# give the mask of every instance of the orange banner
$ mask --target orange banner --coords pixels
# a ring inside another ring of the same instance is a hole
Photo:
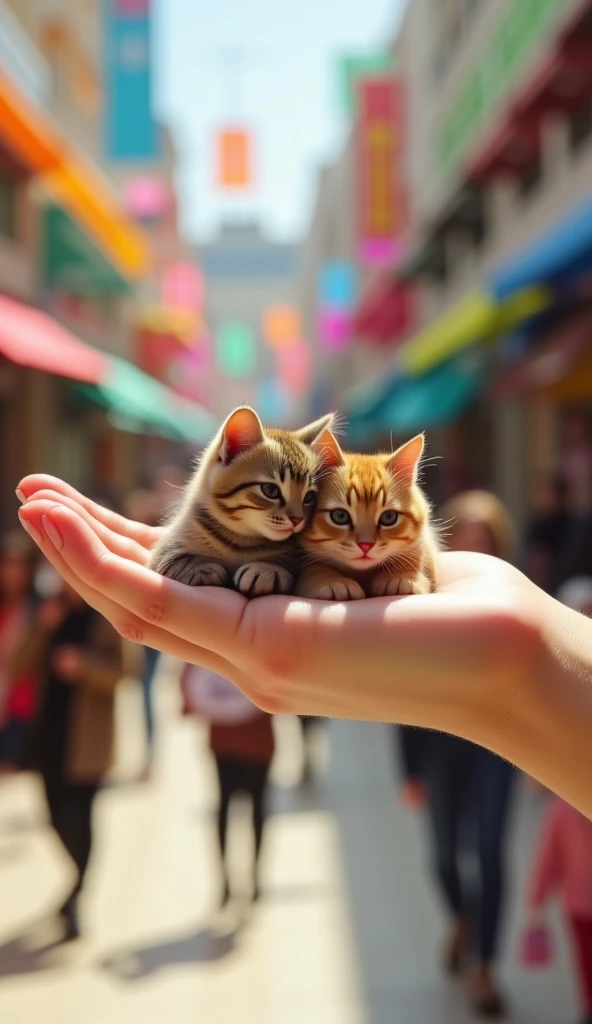
[[[217,178],[220,188],[245,188],[251,186],[253,178],[252,157],[252,134],[243,128],[224,129],[218,134],[217,153]]]
[[[379,265],[392,262],[400,249],[400,238],[404,223],[402,175],[402,139],[403,117],[402,86],[400,82],[390,77],[363,80],[359,82],[359,114],[357,124],[357,169],[359,257],[364,264]]]

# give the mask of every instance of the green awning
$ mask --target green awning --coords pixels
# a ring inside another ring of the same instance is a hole
[[[126,294],[130,292],[130,284],[108,260],[103,253],[73,219],[60,206],[50,205],[43,212],[43,241],[44,277],[47,284],[54,289],[76,295],[97,296]]]
[[[126,361],[117,357],[109,357],[110,367],[107,377],[98,385],[74,385],[77,392],[93,403],[109,410],[114,424],[119,428],[138,433],[150,433],[180,441],[203,444],[210,440],[216,424],[210,413],[202,407],[179,397],[172,390]]]
[[[383,402],[374,406],[370,415],[352,415],[348,430],[352,443],[363,444],[374,435],[380,435],[390,432],[398,435],[411,434],[427,429],[445,426],[460,417],[476,398],[480,391],[486,376],[486,359],[482,352],[476,352],[441,365],[423,377],[400,376],[384,393]]]

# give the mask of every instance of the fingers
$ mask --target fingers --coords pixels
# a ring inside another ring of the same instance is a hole
[[[73,573],[53,543],[42,533],[39,538],[35,537],[45,556],[60,574],[80,595],[89,604],[107,619],[124,639],[158,649],[183,661],[201,665],[230,679],[248,695],[252,688],[251,681],[247,675],[220,655],[182,639],[163,629],[145,622],[83,582]]]
[[[68,484],[58,478],[49,475],[35,474],[24,478],[18,485],[17,492],[23,497],[25,502],[29,501],[41,490],[50,490],[60,495],[74,500],[93,516],[96,520],[116,533],[134,540],[141,545],[150,549],[154,546],[160,534],[160,530],[128,519],[111,510],[107,509],[86,497]]]
[[[78,513],[69,508],[44,500],[31,500],[20,511],[21,520],[55,545],[63,561],[76,579],[152,626],[158,626],[193,644],[205,647],[235,662],[245,654],[245,638],[240,627],[246,600],[236,593],[222,588],[188,587],[158,575],[143,566],[112,553]]]
[[[52,505],[61,504],[80,515],[111,552],[146,566],[150,558],[150,551],[145,547],[129,537],[116,533],[101,522],[76,500],[48,489],[43,489],[35,493],[33,501],[46,500]]]

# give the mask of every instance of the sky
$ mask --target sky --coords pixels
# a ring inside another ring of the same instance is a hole
[[[337,154],[347,126],[339,102],[339,56],[348,53],[373,53],[393,38],[406,0],[155,0],[155,92],[157,113],[173,128],[180,149],[181,165],[179,181],[184,229],[191,240],[204,241],[213,235],[221,219],[239,215],[257,217],[271,237],[279,239],[297,239],[305,230],[313,203],[316,169]],[[216,130],[233,121],[246,125],[254,131],[256,183],[250,194],[236,198],[219,192],[214,181],[214,140]]]

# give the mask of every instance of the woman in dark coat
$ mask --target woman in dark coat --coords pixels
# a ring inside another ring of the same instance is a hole
[[[492,753],[465,740],[440,732],[405,728],[397,729],[398,751],[403,760],[404,794],[408,801],[417,804],[426,800],[434,853],[434,873],[452,921],[444,957],[446,968],[452,973],[458,973],[463,966],[471,930],[475,931],[477,962],[472,980],[472,1000],[475,1011],[482,1016],[493,1017],[501,1015],[504,1009],[495,978],[495,965],[505,885],[503,860],[509,809],[515,774],[511,765]],[[478,552],[509,559],[514,548],[514,531],[507,511],[494,495],[481,491],[469,491],[448,502],[442,510],[442,520],[453,522],[448,546],[453,550]],[[476,912],[470,901],[460,862],[461,844],[466,835],[475,846],[480,870],[480,890]]]

